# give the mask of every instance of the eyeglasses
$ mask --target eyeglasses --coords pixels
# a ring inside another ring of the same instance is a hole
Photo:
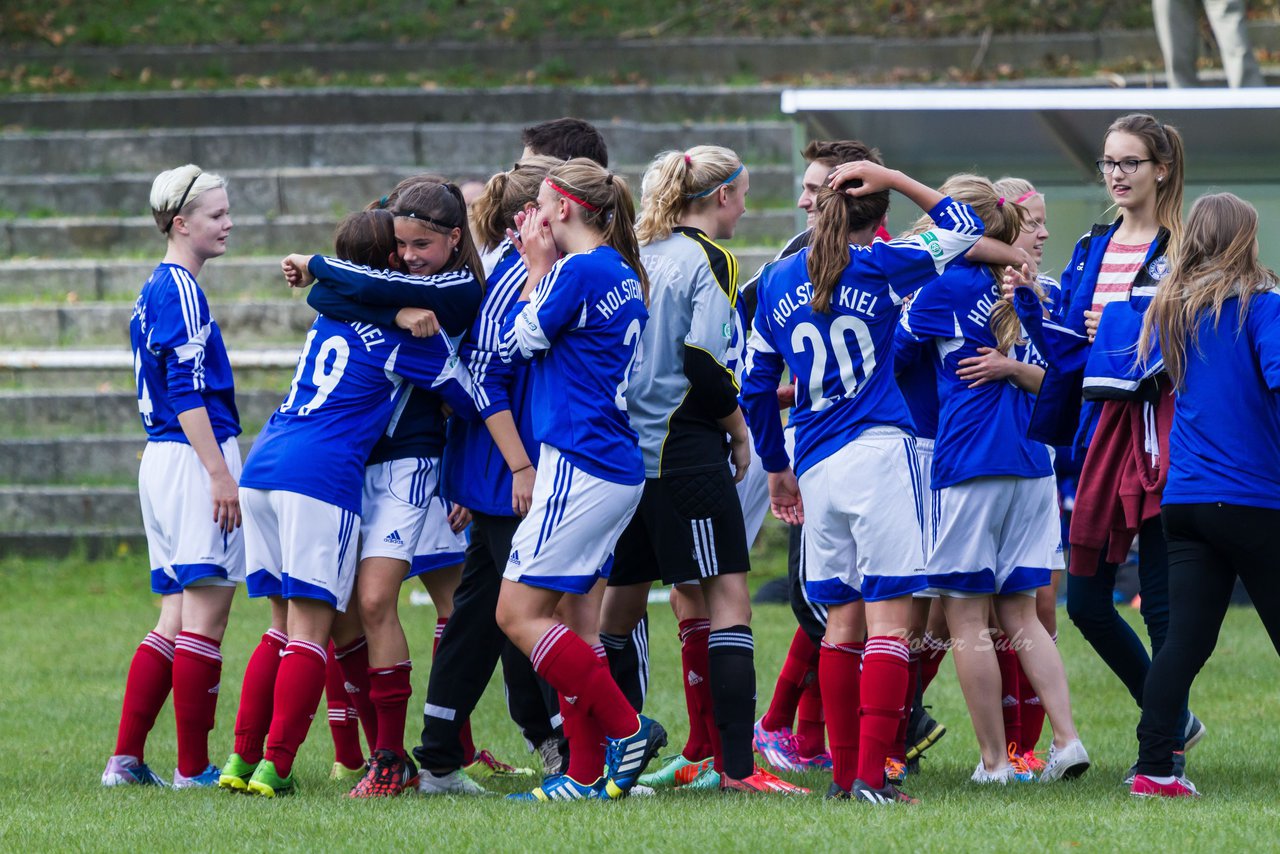
[[[1121,173],[1126,174],[1132,174],[1136,172],[1140,164],[1148,162],[1154,162],[1152,158],[1144,159],[1127,159],[1116,161],[1106,159],[1102,159],[1095,161],[1097,169],[1103,174],[1109,175],[1118,167]]]

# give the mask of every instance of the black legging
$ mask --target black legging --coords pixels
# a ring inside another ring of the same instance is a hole
[[[1138,773],[1154,776],[1170,776],[1173,772],[1173,752],[1182,746],[1181,715],[1194,679],[1212,653],[1238,576],[1243,582],[1276,649],[1280,653],[1280,510],[1214,503],[1210,504],[1163,505],[1162,515],[1168,550],[1170,616],[1167,636],[1150,667],[1144,687],[1141,720],[1138,727],[1139,749]]]

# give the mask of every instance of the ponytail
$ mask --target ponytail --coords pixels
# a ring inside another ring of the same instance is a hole
[[[876,225],[882,220],[889,207],[889,194],[887,190],[856,197],[824,186],[818,192],[815,199],[816,218],[810,242],[806,265],[812,287],[810,305],[813,311],[829,313],[834,290],[850,261],[850,235]]]
[[[636,227],[639,242],[644,245],[666,239],[686,213],[716,204],[714,193],[722,186],[728,186],[730,192],[738,191],[737,180],[743,171],[743,163],[731,149],[718,146],[700,145],[683,152],[669,151],[659,154],[648,167],[642,179],[642,209]]]
[[[534,155],[517,162],[510,171],[497,173],[489,179],[481,194],[472,205],[472,221],[476,242],[487,251],[499,245],[505,237],[506,229],[515,227],[514,215],[530,203],[535,203],[542,181],[549,169],[564,162],[553,157]]]
[[[1146,114],[1130,114],[1114,121],[1108,128],[1106,136],[1118,132],[1126,133],[1142,139],[1150,157],[1166,169],[1166,178],[1157,184],[1155,212],[1157,223],[1169,232],[1170,238],[1166,253],[1170,257],[1175,256],[1183,234],[1182,208],[1184,187],[1184,145],[1181,135],[1175,127],[1160,122],[1153,116]]]

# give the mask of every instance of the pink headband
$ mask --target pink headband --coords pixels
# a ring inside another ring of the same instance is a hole
[[[553,182],[551,177],[544,178],[545,183],[555,191],[571,201],[581,206],[588,211],[595,212],[600,209],[596,206],[591,204],[581,199],[570,193]]]
[[[1034,196],[1039,195],[1038,191],[1033,187],[1032,189],[1023,194],[1014,202],[1020,204]]]

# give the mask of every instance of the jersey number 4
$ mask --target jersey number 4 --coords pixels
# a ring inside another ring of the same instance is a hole
[[[876,365],[874,343],[868,325],[857,317],[842,315],[835,318],[831,324],[829,333],[838,371],[838,378],[843,390],[843,399],[852,398],[863,381],[872,374]],[[831,406],[834,401],[823,396],[823,384],[829,368],[827,343],[817,326],[809,322],[801,322],[794,327],[791,334],[791,348],[796,354],[808,348],[813,354],[813,361],[808,380],[808,393],[811,411],[821,411]],[[845,337],[850,331],[855,335],[861,363],[856,366]]]

